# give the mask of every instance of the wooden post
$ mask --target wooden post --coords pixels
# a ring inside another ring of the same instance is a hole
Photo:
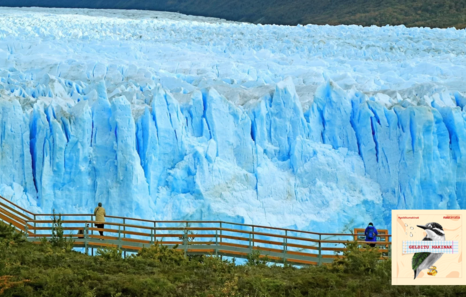
[[[184,253],[186,257],[187,252],[188,238],[187,236],[189,234],[187,233],[188,231],[186,228],[188,228],[188,222],[186,222],[186,224],[184,235]]]
[[[216,230],[215,239],[216,243],[215,254],[217,258],[218,255],[218,238],[217,231],[219,230]],[[221,238],[220,239],[221,241]]]
[[[36,219],[36,215],[34,213],[34,234],[36,234],[36,228],[35,230],[36,226],[36,221],[35,223]]]
[[[220,245],[222,242],[222,231],[223,225],[222,227],[222,222],[220,222]],[[223,260],[223,255],[220,256],[221,260]],[[218,249],[217,247],[216,254]]]
[[[252,248],[254,245],[254,226],[252,226]]]
[[[123,229],[124,233],[123,234],[123,238],[127,237],[126,236],[125,230],[126,232],[125,225],[125,218],[123,218],[123,226],[124,224]],[[124,258],[126,258],[126,251],[124,251]]]
[[[92,228],[93,220],[94,222],[94,217],[92,214],[91,217],[90,225]],[[91,247],[91,255],[94,256],[94,249],[95,248]],[[86,240],[85,240],[87,243],[87,238],[90,238],[88,237],[89,231],[88,232],[87,230],[85,237],[86,235]],[[90,231],[91,233],[92,236],[93,234],[93,230]],[[87,228],[87,223],[86,225],[86,230]]]
[[[119,224],[118,229],[118,246],[121,250],[121,227]]]
[[[91,227],[94,221],[94,217],[95,216],[91,215]],[[93,235],[93,230],[91,230],[91,235]]]
[[[285,238],[283,240],[283,246],[284,244],[283,252],[284,264],[286,264],[287,248],[287,230],[285,230]]]
[[[222,243],[222,222],[220,222],[220,243]]]
[[[84,236],[85,250],[85,254],[88,255],[88,228],[86,223],[85,222],[84,231]]]
[[[322,262],[322,258],[321,245],[321,234],[319,234],[318,253],[319,251],[318,260],[318,266],[321,266]]]
[[[62,217],[60,213],[59,216],[58,216],[60,221],[61,221],[61,217]],[[64,236],[64,232],[63,230],[63,234]]]

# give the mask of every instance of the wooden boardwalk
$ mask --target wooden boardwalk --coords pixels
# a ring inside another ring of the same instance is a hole
[[[94,228],[94,214],[61,214],[56,216],[61,218],[63,229],[67,237],[73,238],[75,247],[83,247],[86,253],[93,254],[94,248],[116,246],[127,252],[136,252],[144,247],[148,247],[157,241],[161,244],[183,250],[187,254],[219,255],[240,258],[246,258],[254,251],[259,251],[262,258],[267,256],[270,261],[281,262],[300,265],[319,265],[331,263],[336,257],[335,252],[341,252],[345,250],[345,242],[356,240],[361,243],[365,243],[364,238],[360,235],[365,229],[355,229],[353,233],[338,234],[334,233],[322,233],[254,225],[217,221],[157,221],[124,217],[107,216],[104,229]],[[14,204],[8,200],[0,196],[0,220],[13,225],[19,230],[26,233],[29,241],[39,243],[41,238],[50,238],[52,232],[53,214],[35,214]],[[387,230],[379,230],[379,236],[377,244],[381,253],[385,253],[390,257],[390,236]],[[105,236],[100,236],[98,231],[103,231]],[[78,234],[81,229],[83,234]]]

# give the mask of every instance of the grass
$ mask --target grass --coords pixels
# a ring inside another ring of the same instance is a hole
[[[67,242],[58,240],[53,243],[44,241],[40,244],[27,243],[23,236],[7,225],[0,223],[0,293],[6,296],[157,296],[326,296],[460,296],[466,293],[466,286],[442,286],[390,286],[391,264],[389,260],[383,261],[378,260],[380,255],[374,249],[360,250],[356,243],[350,243],[344,257],[339,259],[331,266],[297,268],[290,266],[268,266],[258,258],[258,254],[252,254],[244,266],[212,256],[185,257],[181,251],[156,244],[141,251],[136,255],[123,259],[120,251],[115,248],[97,250],[97,256],[93,257],[68,249]]]

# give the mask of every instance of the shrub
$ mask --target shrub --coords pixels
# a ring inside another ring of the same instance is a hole
[[[177,249],[179,245],[176,245],[172,248],[162,245],[157,241],[153,245],[148,248],[144,248],[137,253],[136,257],[140,257],[140,258],[154,261],[161,264],[180,265],[188,263],[188,258],[184,254],[184,252]]]
[[[8,225],[4,223],[0,223],[0,239],[10,240],[18,242],[21,242],[26,240],[25,235],[24,233],[17,230],[16,229],[12,224]]]
[[[71,237],[71,234],[68,239],[65,237],[63,228],[62,224],[61,215],[56,216],[54,211],[53,210],[52,223],[52,236],[50,240],[51,245],[54,247],[58,247],[63,249],[66,251],[70,251],[73,249],[74,241]]]
[[[261,258],[261,254],[259,250],[254,250],[249,254],[247,256],[247,260],[246,265],[249,266],[266,266],[269,261],[269,260],[268,256],[262,257]]]
[[[107,247],[105,248],[98,248],[96,254],[99,257],[101,257],[106,260],[111,261],[121,260],[123,259],[122,256],[123,253],[121,249],[117,247]]]
[[[6,290],[15,286],[18,286],[25,283],[30,282],[30,280],[26,280],[12,281],[10,280],[14,277],[13,276],[5,275],[1,276],[0,277],[0,295],[3,295],[5,291]]]
[[[338,255],[338,258],[332,263],[331,268],[342,272],[351,273],[359,273],[366,274],[374,272],[380,260],[381,255],[378,250],[380,248],[376,247],[363,246],[355,241],[345,244],[346,249],[343,253],[343,257]]]

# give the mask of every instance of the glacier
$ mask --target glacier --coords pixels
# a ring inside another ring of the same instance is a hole
[[[394,27],[328,26],[265,26],[163,12],[73,9],[0,8],[0,194],[21,206],[40,213],[88,213],[101,201],[109,214],[160,220],[217,220],[325,232],[341,232],[373,222],[379,228],[390,228],[391,209],[462,209],[466,207],[466,65],[466,30]]]

